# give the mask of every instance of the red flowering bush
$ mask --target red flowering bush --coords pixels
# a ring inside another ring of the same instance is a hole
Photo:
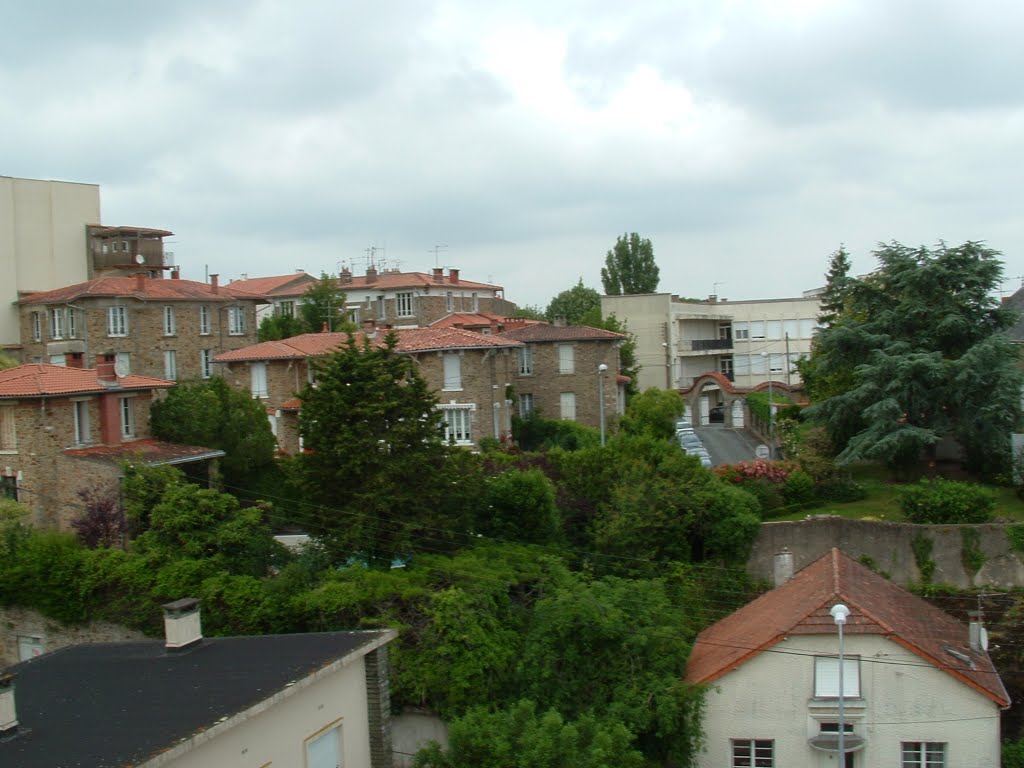
[[[733,484],[750,493],[760,502],[762,515],[785,505],[786,501],[784,493],[789,478],[799,468],[795,462],[781,461],[769,462],[762,459],[731,465],[722,465],[715,468],[714,472],[725,482]]]

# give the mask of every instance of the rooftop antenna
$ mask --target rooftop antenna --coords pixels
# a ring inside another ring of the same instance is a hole
[[[439,268],[439,251],[442,249],[447,249],[449,245],[443,244],[435,244],[435,246],[427,252],[433,251],[435,258],[435,268]]]
[[[713,288],[712,295],[718,295],[718,286],[728,284],[723,281],[713,282]]]

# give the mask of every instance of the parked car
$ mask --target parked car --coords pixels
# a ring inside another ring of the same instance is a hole
[[[714,423],[724,423],[725,419],[725,405],[718,405],[711,408],[709,412],[709,422]]]

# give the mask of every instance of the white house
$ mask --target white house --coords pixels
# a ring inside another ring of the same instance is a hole
[[[1009,697],[985,650],[984,634],[979,621],[967,626],[834,549],[785,582],[700,633],[688,663],[687,681],[707,685],[703,750],[696,763],[703,768],[773,768],[777,767],[837,768],[840,699],[838,627],[829,611],[839,602],[851,610],[844,627],[843,695],[845,767],[947,768],[953,766],[996,768],[1000,765],[1000,712],[1009,705]],[[792,556],[783,552],[775,572],[792,573]]]
[[[24,768],[131,765],[137,768],[265,768],[269,766],[313,768],[390,768],[392,761],[386,644],[397,635],[393,630],[313,633],[202,639],[197,600],[183,599],[165,606],[166,639],[70,646],[26,660],[0,673],[0,765]]]

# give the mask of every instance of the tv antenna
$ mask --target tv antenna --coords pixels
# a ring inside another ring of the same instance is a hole
[[[436,268],[440,266],[439,263],[439,251],[443,249],[447,249],[449,245],[443,244],[436,244],[433,248],[428,250],[428,253],[432,251],[434,253],[435,261],[434,267]]]

